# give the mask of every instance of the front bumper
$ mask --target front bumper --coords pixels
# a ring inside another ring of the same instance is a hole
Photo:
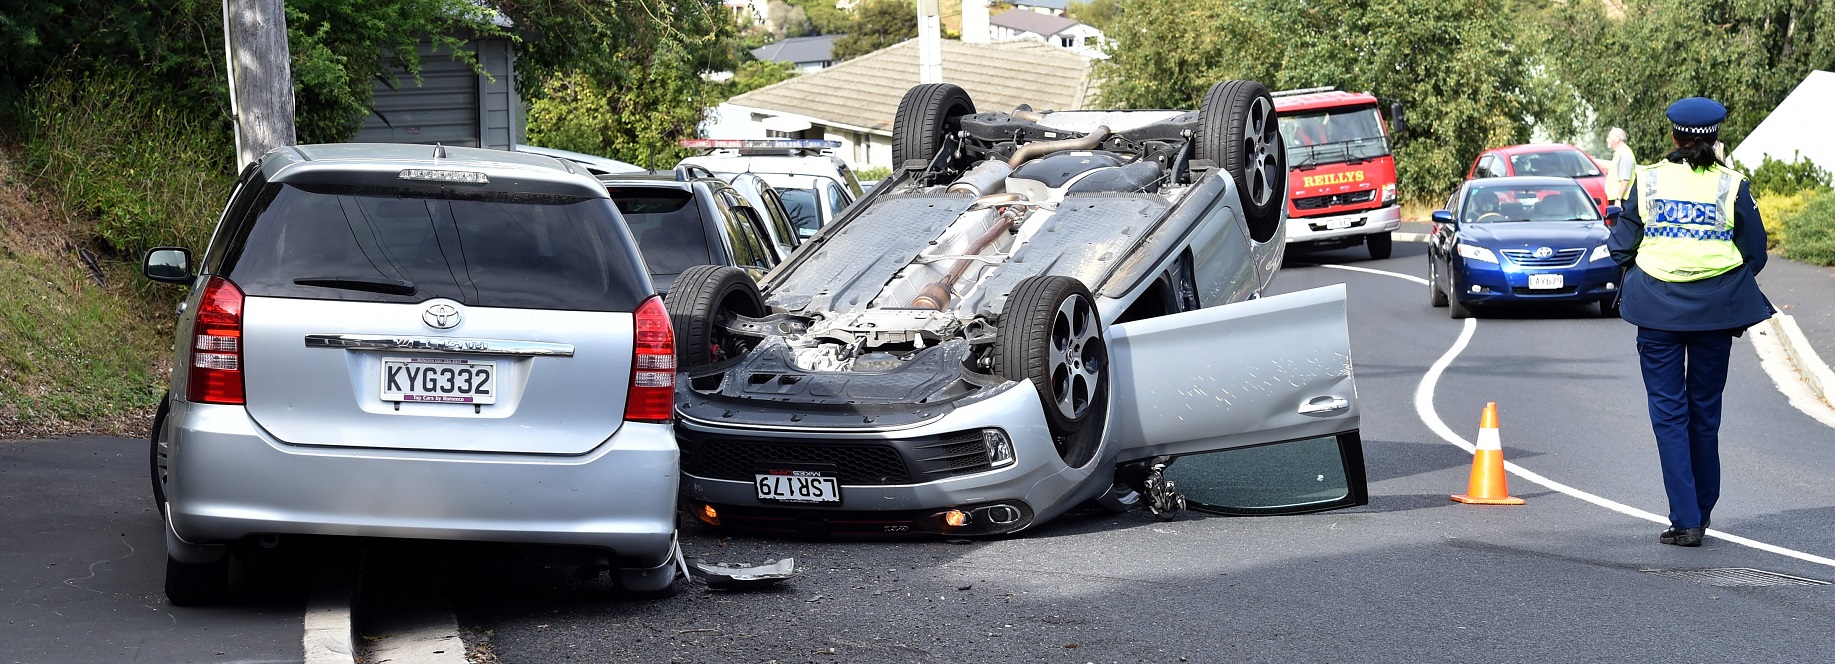
[[[962,405],[939,417],[915,426],[891,430],[832,430],[723,426],[719,423],[690,418],[680,420],[686,459],[708,441],[735,441],[752,449],[752,464],[758,468],[771,466],[774,447],[846,446],[854,448],[887,447],[910,459],[911,449],[942,437],[996,427],[1011,437],[1015,461],[1003,467],[925,482],[921,471],[912,472],[907,483],[889,484],[847,483],[844,469],[840,505],[760,502],[755,483],[733,478],[751,470],[724,462],[718,472],[699,460],[686,463],[682,489],[690,510],[705,522],[732,528],[811,533],[870,534],[917,532],[992,534],[1017,531],[1060,514],[1095,490],[1106,489],[1112,477],[1112,453],[1106,445],[1098,451],[1096,460],[1080,469],[1066,467],[1054,446],[1033,384],[1021,380],[978,402]],[[961,508],[971,521],[963,526],[949,526],[940,520],[942,512]],[[1012,520],[996,524],[981,516]],[[708,505],[719,518],[709,518]]]
[[[173,532],[183,541],[195,544],[226,542],[257,534],[293,534],[488,541],[592,547],[610,550],[622,567],[653,568],[667,561],[674,537],[679,457],[670,425],[628,422],[592,452],[578,456],[490,454],[295,446],[275,440],[239,406],[203,405],[174,401],[170,412],[172,453],[168,498]]]
[[[1286,227],[1286,242],[1290,244],[1311,243],[1328,244],[1353,244],[1365,235],[1394,231],[1400,228],[1401,217],[1399,205],[1392,204],[1381,208],[1334,215],[1306,217],[1289,216]],[[1340,225],[1344,228],[1331,228]]]
[[[1503,265],[1455,257],[1456,261],[1463,261],[1452,296],[1465,303],[1526,302],[1539,301],[1595,301],[1617,297],[1621,277],[1620,268],[1611,260],[1584,261],[1572,267],[1558,269],[1521,267],[1507,264]],[[1563,287],[1556,289],[1533,289],[1529,287],[1529,275],[1558,273],[1563,275]]]

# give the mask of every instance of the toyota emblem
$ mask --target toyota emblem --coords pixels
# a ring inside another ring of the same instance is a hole
[[[1555,253],[1553,249],[1549,247],[1539,247],[1533,253],[1533,257],[1539,259],[1546,259],[1552,257]]]
[[[452,305],[444,303],[435,303],[426,308],[422,316],[423,321],[429,326],[436,329],[450,329],[457,326],[460,322],[461,318],[459,309]]]

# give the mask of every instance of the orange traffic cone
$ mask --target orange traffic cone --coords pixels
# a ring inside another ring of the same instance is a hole
[[[1521,505],[1526,503],[1523,499],[1510,496],[1507,489],[1503,455],[1497,421],[1497,407],[1495,402],[1490,402],[1483,411],[1480,430],[1469,481],[1468,493],[1450,496],[1453,501],[1470,504],[1499,505]]]

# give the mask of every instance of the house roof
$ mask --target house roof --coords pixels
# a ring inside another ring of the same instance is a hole
[[[988,24],[1019,31],[1034,33],[1046,36],[1052,36],[1076,26],[1079,22],[1065,17],[1052,15],[1021,9],[1012,9],[991,18]]]
[[[1732,159],[1747,167],[1757,168],[1767,155],[1776,160],[1792,162],[1800,158],[1807,158],[1822,168],[1835,168],[1835,132],[1827,131],[1828,109],[1835,105],[1835,73],[1827,71],[1813,71],[1731,151]]]
[[[1061,11],[1068,10],[1069,0],[1019,0],[1011,3],[1017,7],[1038,7]]]
[[[833,59],[832,50],[835,40],[844,35],[820,35],[818,36],[789,38],[751,50],[752,55],[760,60],[796,63],[829,61]]]
[[[833,125],[862,129],[889,134],[902,94],[919,83],[917,39],[912,39],[826,68],[731,98],[727,103],[737,106],[804,116]],[[1095,91],[1087,76],[1092,59],[1069,50],[1028,41],[976,44],[943,39],[941,46],[943,81],[964,87],[980,111],[1010,110],[1024,103],[1043,109],[1067,110],[1084,108]]]

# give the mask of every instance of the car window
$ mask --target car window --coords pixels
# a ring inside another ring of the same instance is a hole
[[[650,273],[656,275],[676,275],[691,267],[712,262],[699,203],[692,192],[673,188],[649,187],[607,187],[609,192],[637,242]]]
[[[1491,155],[1488,171],[1488,177],[1505,177],[1510,174],[1503,159],[1497,155]]]
[[[839,216],[846,207],[850,201],[840,186],[830,183],[826,185],[828,196],[828,206],[831,218]]]
[[[800,244],[800,238],[785,209],[781,197],[773,188],[766,187],[761,192],[765,201],[765,213],[772,230],[786,245],[793,248]]]
[[[228,204],[220,218],[202,261],[201,272],[207,274],[219,273],[232,238],[237,236],[239,228],[260,199],[266,194],[266,179],[257,162],[249,167],[239,179]]]
[[[762,222],[756,215],[756,211],[748,206],[736,206],[732,209],[735,214],[735,245],[742,239],[749,247],[752,259],[738,264],[764,268],[774,267],[778,260],[774,245],[769,241]]]
[[[799,188],[779,188],[778,190],[792,222],[797,228],[811,231],[818,230],[822,225],[819,212],[820,206],[815,190]]]
[[[250,296],[413,303],[441,296],[473,306],[590,311],[632,311],[649,290],[636,268],[636,256],[616,229],[618,215],[609,201],[596,198],[492,192],[482,193],[416,189],[279,184],[257,213],[234,255],[225,261],[225,273]]]
[[[865,195],[865,190],[860,183],[853,171],[844,164],[838,164],[838,170],[844,179],[846,188],[852,193],[852,197],[858,197]]]
[[[1487,154],[1480,157],[1474,168],[1472,175],[1472,179],[1491,177],[1490,170],[1493,159],[1491,155]]]
[[[1460,219],[1467,223],[1578,221],[1598,220],[1598,210],[1584,190],[1577,186],[1532,184],[1528,185],[1471,187],[1467,195]]]
[[[1515,155],[1510,158],[1516,175],[1527,176],[1570,177],[1589,177],[1602,175],[1588,155],[1575,150],[1558,150]]]

